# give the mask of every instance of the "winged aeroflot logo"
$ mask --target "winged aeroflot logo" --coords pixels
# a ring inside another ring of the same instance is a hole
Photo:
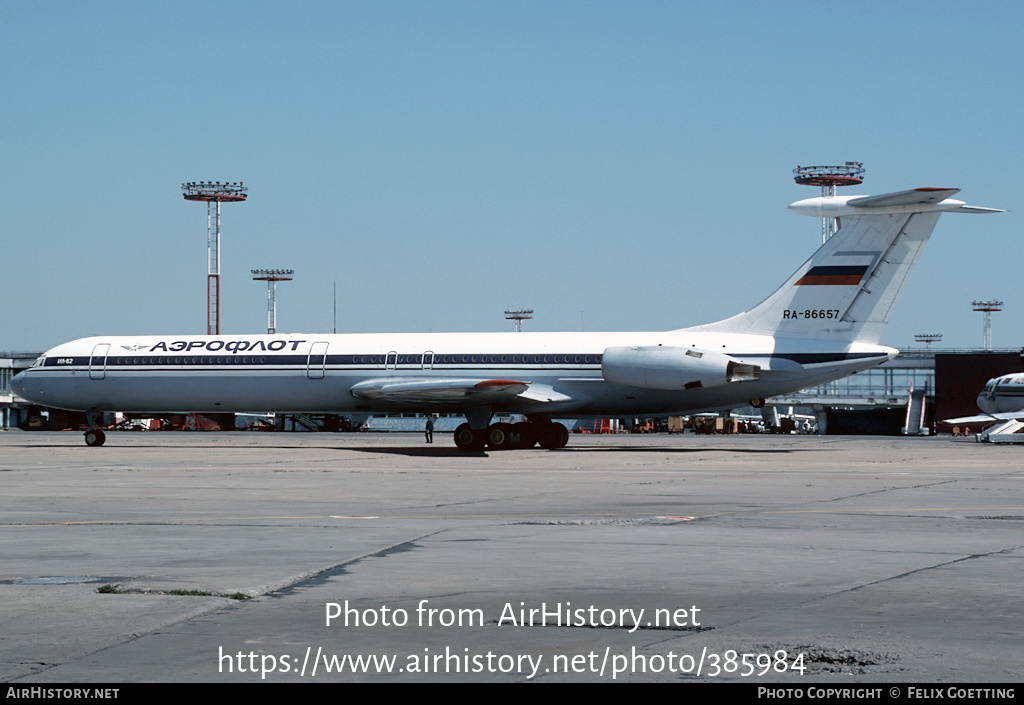
[[[121,347],[125,350],[131,352],[136,352],[142,350],[147,350],[149,346],[144,346],[139,344],[135,344],[130,346],[126,346],[122,345]]]

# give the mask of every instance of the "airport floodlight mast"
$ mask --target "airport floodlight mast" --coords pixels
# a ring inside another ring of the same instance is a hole
[[[516,320],[516,331],[521,332],[522,320],[532,319],[534,311],[532,310],[505,310],[505,318],[508,320]]]
[[[843,165],[798,167],[793,170],[795,182],[801,185],[821,186],[821,197],[834,197],[836,186],[856,185],[863,182],[863,175],[865,170],[861,162],[847,162]],[[822,243],[826,242],[835,232],[835,219],[824,217],[822,225]]]
[[[225,202],[235,202],[246,201],[248,188],[241,182],[222,183],[218,182],[188,182],[182,184],[183,196],[186,200],[207,202],[208,210],[208,304],[207,308],[208,320],[207,335],[220,335],[220,301],[221,297],[220,280],[220,203]],[[213,207],[216,203],[214,220]]]
[[[991,313],[1001,311],[1003,305],[1002,301],[991,300],[989,301],[972,301],[972,305],[974,312],[983,312],[983,346],[985,351],[989,353],[992,349],[991,328]]]
[[[261,270],[251,270],[254,281],[268,281],[268,334],[272,334],[276,333],[276,282],[281,281],[290,281],[295,270],[287,269],[265,269]]]
[[[941,341],[943,334],[939,333],[934,334],[915,334],[915,342],[925,342],[927,351],[931,350],[932,343]]]

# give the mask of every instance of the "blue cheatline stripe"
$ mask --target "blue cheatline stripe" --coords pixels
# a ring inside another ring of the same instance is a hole
[[[317,355],[300,354],[282,355],[242,355],[125,355],[101,357],[82,356],[74,357],[48,357],[44,367],[60,369],[90,367],[123,368],[180,366],[223,367],[268,366],[305,368],[309,365],[382,369],[393,369],[396,365],[403,370],[415,369],[423,363],[423,355],[397,355],[380,354],[346,355]],[[431,367],[423,369],[459,369],[469,365],[497,367],[549,365],[600,365],[602,355],[581,353],[537,354],[460,354],[434,355]],[[775,352],[771,353],[726,353],[730,357],[740,359],[784,359],[803,364],[815,364],[887,357],[887,353],[871,352],[797,353]]]

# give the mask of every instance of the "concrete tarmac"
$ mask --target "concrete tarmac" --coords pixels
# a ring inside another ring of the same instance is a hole
[[[445,434],[426,446],[421,435],[238,433],[111,433],[104,448],[86,448],[79,433],[0,432],[0,682],[661,681],[735,681],[751,683],[1018,682],[1024,665],[1024,448],[974,443],[971,439],[789,436],[573,436],[567,449],[460,454]]]

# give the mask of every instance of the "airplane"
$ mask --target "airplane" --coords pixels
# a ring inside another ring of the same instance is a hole
[[[982,414],[974,416],[946,419],[943,423],[960,424],[986,424],[996,421],[1003,422],[982,433],[980,440],[987,440],[995,436],[1013,434],[1022,427],[1020,422],[1024,420],[1024,373],[1018,372],[1004,375],[988,380],[977,398],[977,405]]]
[[[978,397],[977,402],[979,409],[994,418],[1019,418],[1024,417],[1024,373],[1012,373],[989,380]]]
[[[207,412],[458,413],[468,420],[453,433],[457,448],[469,451],[531,447],[558,449],[568,444],[568,428],[555,419],[683,415],[750,405],[760,408],[768,398],[835,380],[893,359],[899,350],[877,344],[894,307],[941,213],[1000,213],[952,199],[956,188],[922,188],[876,196],[836,196],[805,199],[788,206],[793,213],[838,219],[840,228],[778,290],[752,309],[715,323],[661,332],[465,333],[98,336],[68,342],[49,350],[10,382],[15,394],[38,405],[87,412],[86,445],[99,447],[106,439],[97,422],[101,413],[115,410],[137,414]],[[491,423],[493,416],[520,414],[528,420],[517,424]]]

